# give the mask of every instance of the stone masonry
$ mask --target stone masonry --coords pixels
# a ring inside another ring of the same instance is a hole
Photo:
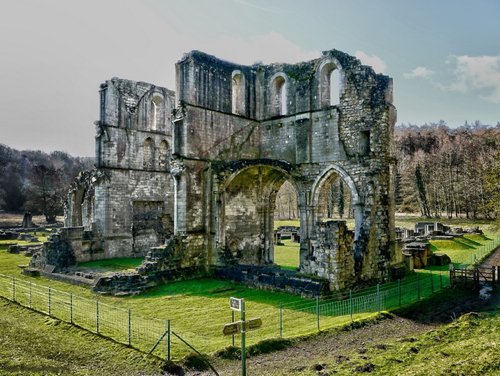
[[[393,129],[397,115],[392,102],[392,79],[376,73],[353,57],[333,49],[314,60],[293,65],[281,64],[243,66],[224,61],[198,51],[189,52],[176,65],[176,92],[150,84],[114,78],[100,85],[100,118],[96,123],[96,170],[81,175],[68,194],[65,227],[81,227],[88,246],[77,247],[76,261],[145,255],[151,247],[163,244],[167,238],[175,238],[185,258],[176,261],[176,268],[197,269],[205,272],[228,265],[272,265],[274,260],[273,224],[276,194],[286,180],[296,189],[300,219],[300,272],[326,278],[333,290],[350,286],[358,281],[387,279],[391,266],[401,261],[394,248],[394,170]],[[356,221],[355,231],[348,231],[344,223],[319,222],[320,191],[340,178],[349,188]]]

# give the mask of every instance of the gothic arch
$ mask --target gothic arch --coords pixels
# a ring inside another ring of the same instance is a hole
[[[246,165],[230,174],[221,182],[218,201],[219,213],[219,240],[234,260],[239,263],[260,265],[274,263],[274,215],[276,199],[276,195],[283,183],[287,180],[298,191],[296,183],[290,174],[283,168],[273,165],[265,164],[256,164]]]
[[[340,176],[348,186],[351,192],[352,199],[353,201],[353,205],[357,205],[361,204],[361,199],[353,179],[351,177],[342,167],[334,165],[330,165],[319,174],[312,186],[311,195],[312,205],[317,205],[319,197],[320,189],[322,185],[332,174],[336,174]]]

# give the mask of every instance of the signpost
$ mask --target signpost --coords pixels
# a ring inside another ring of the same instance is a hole
[[[224,325],[223,332],[224,335],[233,335],[241,332],[241,350],[242,372],[242,376],[246,376],[246,360],[245,341],[246,331],[256,329],[262,326],[262,321],[260,318],[256,318],[248,320],[245,320],[245,301],[246,300],[232,297],[230,299],[230,308],[234,311],[239,311],[241,314],[241,320],[236,322],[229,323]]]

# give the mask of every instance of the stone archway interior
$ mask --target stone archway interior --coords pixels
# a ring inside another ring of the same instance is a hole
[[[342,178],[337,173],[332,173],[323,183],[320,188],[316,211],[316,217],[318,221],[323,222],[331,220],[342,220],[346,221],[350,229],[354,229],[353,221],[354,217],[354,207],[350,188]]]
[[[286,173],[272,166],[256,165],[242,170],[232,177],[226,185],[224,193],[224,206],[223,227],[225,248],[234,262],[241,264],[264,265],[274,263],[274,216],[276,205],[276,195],[280,188],[287,179]]]

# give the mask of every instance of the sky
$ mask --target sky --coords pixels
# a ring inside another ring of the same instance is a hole
[[[500,120],[500,0],[279,0],[77,0],[0,0],[0,143],[22,150],[65,151],[76,156],[94,156],[94,122],[99,116],[98,84],[114,77],[148,82],[175,90],[175,64],[187,51],[200,50],[239,64],[307,61],[321,56],[321,52],[334,48],[355,56],[378,72],[391,76],[394,81],[394,100],[398,115],[398,124],[421,124],[443,121],[454,127],[479,120],[484,124],[496,125]]]

